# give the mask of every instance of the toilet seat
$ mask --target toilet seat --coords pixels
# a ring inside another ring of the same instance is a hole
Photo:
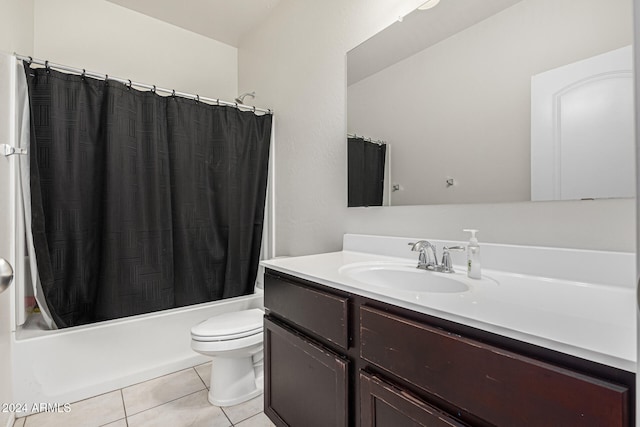
[[[251,336],[261,334],[263,330],[263,311],[259,309],[251,309],[237,312],[226,313],[214,316],[194,326],[191,330],[191,336],[194,341],[207,342],[212,342],[234,340]]]

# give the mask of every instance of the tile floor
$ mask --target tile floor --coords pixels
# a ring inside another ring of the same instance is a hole
[[[207,363],[163,376],[141,383],[71,404],[71,410],[67,413],[40,413],[17,419],[13,427],[184,427],[232,427],[267,427],[274,426],[263,412],[263,395],[242,404],[230,407],[215,407],[207,401],[211,364]]]

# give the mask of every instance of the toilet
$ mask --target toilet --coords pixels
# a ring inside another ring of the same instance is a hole
[[[194,351],[212,357],[212,364],[210,386],[208,397],[210,403],[217,406],[230,406],[245,402],[263,393],[263,311],[259,309],[250,309],[241,311],[226,313],[214,316],[192,327],[191,332],[191,346]]]

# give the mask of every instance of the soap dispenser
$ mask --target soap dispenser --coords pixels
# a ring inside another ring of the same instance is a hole
[[[476,279],[481,279],[480,249],[476,235],[476,233],[479,231],[475,229],[465,229],[462,231],[471,233],[471,237],[467,246],[467,274],[469,278]]]

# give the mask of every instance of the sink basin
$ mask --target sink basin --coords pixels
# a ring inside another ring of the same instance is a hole
[[[391,264],[366,263],[364,264],[354,264],[345,266],[340,269],[340,274],[344,275],[354,280],[368,285],[396,290],[414,292],[447,293],[458,293],[468,291],[469,287],[464,281],[460,279],[454,274],[434,272],[415,268],[415,265]]]

